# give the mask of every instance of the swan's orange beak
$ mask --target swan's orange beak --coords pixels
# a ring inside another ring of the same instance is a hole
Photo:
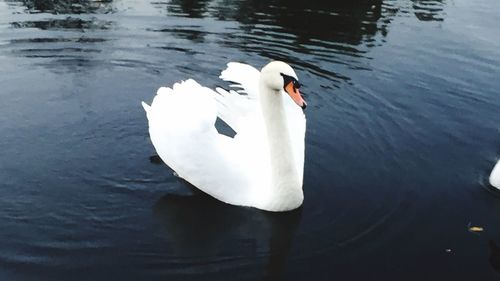
[[[302,97],[298,88],[294,87],[294,83],[293,82],[289,82],[285,87],[285,90],[295,103],[303,109],[305,109],[307,105],[307,104]]]

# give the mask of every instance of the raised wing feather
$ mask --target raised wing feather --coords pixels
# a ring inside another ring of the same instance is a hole
[[[225,81],[229,81],[235,83],[234,87],[238,87],[242,89],[237,92],[242,94],[246,94],[253,99],[257,97],[258,93],[258,89],[260,73],[257,69],[249,65],[241,63],[233,62],[229,62],[225,70],[221,72],[220,78]]]
[[[248,126],[249,120],[255,120],[255,115],[257,108],[258,89],[260,73],[257,69],[249,65],[241,63],[230,62],[220,76],[222,80],[234,83],[230,86],[234,89],[228,91],[221,88],[217,88],[215,98],[217,105],[218,116],[231,127],[237,134],[241,134]]]

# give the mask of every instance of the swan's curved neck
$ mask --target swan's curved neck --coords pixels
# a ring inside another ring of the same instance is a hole
[[[283,94],[279,91],[275,91],[265,86],[261,81],[260,86],[260,94],[259,98],[262,110],[262,114],[266,128],[271,169],[272,181],[272,188],[279,193],[284,192],[288,193],[296,188],[301,189],[302,184],[296,167],[289,128],[288,129],[286,111],[283,102]],[[297,200],[303,200],[297,197]]]

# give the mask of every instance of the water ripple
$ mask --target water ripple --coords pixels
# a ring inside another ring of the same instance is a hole
[[[81,279],[158,279],[186,277],[205,280],[246,279],[300,279],[301,275],[320,280],[337,275],[363,280],[374,271],[398,268],[392,277],[385,272],[379,276],[400,280],[417,271],[396,257],[405,257],[415,265],[413,255],[433,261],[451,243],[468,255],[453,255],[460,264],[484,258],[479,236],[472,241],[463,227],[471,216],[484,220],[490,235],[497,235],[498,198],[485,191],[484,176],[498,153],[499,96],[497,83],[500,64],[494,25],[499,20],[492,0],[471,3],[434,0],[354,1],[324,1],[248,0],[96,1],[0,0],[0,97],[0,143],[2,148],[0,202],[0,268],[12,268],[13,280],[30,280],[47,275],[50,280]],[[260,67],[272,59],[286,60],[296,69],[309,105],[303,208],[292,214],[270,214],[246,208],[231,207],[207,197],[173,175],[165,165],[151,165],[148,158],[155,153],[148,137],[147,120],[139,101],[150,101],[157,88],[190,77],[209,87],[221,83],[217,77],[228,61],[241,61]],[[446,271],[445,261],[417,264],[431,272]],[[467,267],[470,272],[484,274],[484,266]],[[344,274],[346,260],[355,270]],[[417,234],[424,243],[409,241]]]

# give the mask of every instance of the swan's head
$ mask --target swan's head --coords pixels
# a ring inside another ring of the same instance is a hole
[[[291,67],[287,64],[283,62],[279,61],[273,61],[268,64],[262,68],[261,73],[261,79],[265,86],[272,90],[276,92],[280,92],[283,90],[292,98],[295,103],[303,109],[305,109],[307,105],[300,93],[299,89],[301,85],[298,81],[297,75]]]

